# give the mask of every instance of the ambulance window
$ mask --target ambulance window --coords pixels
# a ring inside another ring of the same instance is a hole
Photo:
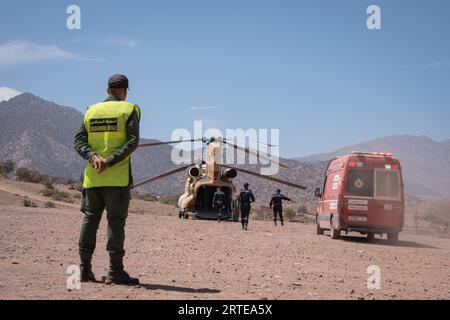
[[[347,190],[351,195],[360,196],[373,197],[374,189],[374,172],[366,170],[350,170],[348,174],[347,185]]]
[[[375,186],[376,190],[375,193],[377,198],[392,198],[396,199],[400,198],[400,179],[398,171],[376,170],[376,182]]]
[[[335,174],[329,174],[327,177],[325,189],[328,191],[326,192],[332,194],[337,193],[337,189],[335,181],[334,183],[335,177],[334,179]]]

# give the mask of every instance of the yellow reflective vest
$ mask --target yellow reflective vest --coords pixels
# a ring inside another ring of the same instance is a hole
[[[85,114],[84,125],[88,134],[88,144],[95,153],[105,159],[119,149],[125,144],[127,136],[126,131],[126,123],[135,109],[140,118],[139,108],[131,103],[123,101],[107,101],[90,106]],[[125,187],[130,185],[130,155],[128,157],[112,166],[107,167],[106,170],[99,174],[95,170],[90,163],[86,166],[83,183],[84,188],[105,187]]]

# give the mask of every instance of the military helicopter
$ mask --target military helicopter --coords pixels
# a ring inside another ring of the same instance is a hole
[[[184,193],[178,198],[178,207],[180,208],[179,217],[185,219],[189,218],[189,213],[193,213],[198,219],[216,220],[218,215],[218,209],[214,208],[213,199],[215,193],[218,187],[225,193],[226,201],[225,207],[221,215],[221,220],[226,220],[230,219],[235,208],[233,204],[236,197],[237,191],[235,186],[232,181],[237,175],[237,171],[258,177],[299,189],[305,190],[306,187],[287,181],[240,168],[222,164],[222,150],[225,145],[254,156],[262,158],[275,163],[284,168],[288,168],[275,160],[260,154],[256,151],[252,149],[242,147],[228,141],[224,138],[214,138],[216,137],[207,138],[203,137],[196,139],[171,141],[141,144],[140,148],[187,142],[198,142],[207,143],[207,150],[206,159],[198,162],[185,165],[139,182],[134,185],[135,188],[178,173],[183,171],[187,171],[187,178]],[[273,145],[265,144],[270,147]]]

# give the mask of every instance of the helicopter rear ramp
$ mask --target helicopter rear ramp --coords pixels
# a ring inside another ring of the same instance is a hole
[[[201,210],[197,210],[194,214],[198,219],[207,220],[217,220],[218,218],[217,211],[212,209],[199,209]],[[230,212],[223,212],[222,215],[221,220],[227,220],[231,219],[232,215]]]

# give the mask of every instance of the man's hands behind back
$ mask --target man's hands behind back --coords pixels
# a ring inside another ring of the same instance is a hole
[[[96,171],[96,172],[100,174],[101,173],[107,168],[106,160],[100,156],[96,155],[95,155],[91,157],[90,162],[93,167]]]

